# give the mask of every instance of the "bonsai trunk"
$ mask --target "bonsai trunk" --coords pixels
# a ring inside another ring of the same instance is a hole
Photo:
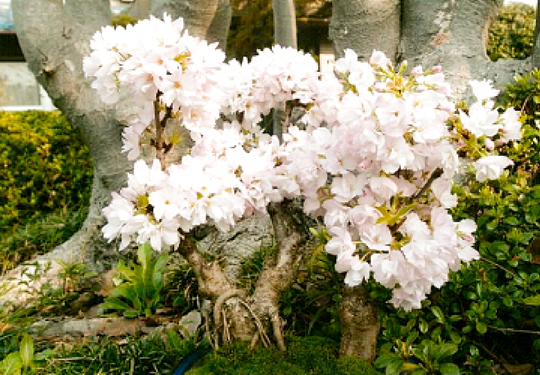
[[[224,272],[224,268],[217,261],[207,262],[202,254],[197,250],[193,236],[187,235],[181,247],[181,253],[193,267],[199,284],[199,293],[212,301],[211,333],[215,346],[237,340],[249,340],[253,346],[260,344],[267,346],[274,342],[284,351],[285,347],[282,331],[283,323],[279,315],[279,300],[283,292],[289,289],[294,280],[297,269],[307,249],[306,245],[307,235],[304,229],[304,216],[299,207],[292,202],[284,202],[277,204],[271,204],[269,210],[278,247],[277,255],[267,260],[256,284],[254,292],[250,295],[245,291],[237,287],[237,278]]]
[[[340,309],[340,317],[342,332],[342,338],[340,351],[340,355],[344,355],[356,356],[370,362],[374,360],[376,352],[376,342],[380,329],[380,319],[378,306],[370,300],[365,283],[354,287],[345,287],[343,291],[343,296],[342,305]]]

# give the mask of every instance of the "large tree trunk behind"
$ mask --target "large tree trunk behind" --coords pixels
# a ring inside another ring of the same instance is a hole
[[[296,16],[294,4],[292,0],[273,0],[272,4],[274,24],[274,43],[286,47],[297,48],[297,37]]]
[[[155,16],[161,18],[165,12],[174,18],[183,17],[185,26],[189,31],[191,35],[204,39],[206,39],[208,29],[212,23],[218,7],[219,0],[207,0],[203,1],[195,0],[178,0],[174,1],[168,0],[155,0],[152,2],[151,13]]]
[[[491,79],[497,88],[502,88],[510,82],[516,73],[524,72],[532,69],[532,62],[531,58],[524,60],[500,60],[493,63],[488,57],[486,51],[489,24],[496,18],[498,9],[502,4],[502,0],[462,0],[450,2],[441,0],[426,2],[419,0],[404,0],[402,18],[402,38],[401,43],[403,47],[402,56],[413,65],[422,65],[426,67],[437,65],[442,65],[447,79],[452,85],[455,91],[454,96],[458,99],[470,99],[470,92],[468,88],[468,82],[473,79],[479,80],[484,79]]]
[[[51,98],[56,107],[62,111],[74,128],[79,130],[90,149],[94,167],[94,177],[89,214],[81,230],[66,243],[50,254],[40,257],[40,260],[57,259],[77,261],[81,258],[96,269],[107,267],[107,256],[114,254],[115,250],[101,239],[99,232],[103,221],[101,213],[102,208],[109,203],[111,191],[121,188],[126,180],[126,172],[130,170],[131,166],[122,153],[121,126],[125,119],[118,109],[104,105],[84,75],[82,68],[82,58],[90,52],[89,43],[91,36],[103,26],[110,23],[109,1],[105,0],[88,0],[68,1],[65,5],[60,1],[34,0],[36,1],[14,0],[12,4],[18,38],[29,67]]]
[[[215,15],[206,33],[206,39],[211,43],[217,42],[219,46],[223,51],[227,51],[227,42],[232,16],[232,6],[229,0],[219,0]]]
[[[333,40],[335,52],[338,57],[343,56],[344,49],[352,49],[358,54],[360,59],[368,59],[374,50],[382,51],[389,56],[396,56],[398,50],[400,31],[400,0],[333,0],[333,12],[330,25],[329,36]]]
[[[368,58],[374,49],[383,51],[394,61],[408,60],[410,67],[420,65],[427,67],[442,65],[448,80],[454,88],[455,99],[469,99],[468,81],[472,79],[492,79],[497,88],[502,88],[511,81],[515,74],[531,70],[533,66],[540,66],[539,52],[540,46],[536,47],[532,58],[524,60],[500,60],[492,63],[486,55],[488,28],[496,16],[498,8],[502,5],[503,0],[380,0],[334,0],[330,32],[337,55],[341,57],[346,47],[355,50],[361,58]]]
[[[73,237],[50,253],[37,257],[36,261],[42,264],[52,261],[52,268],[41,280],[56,283],[59,266],[55,261],[74,262],[83,261],[95,270],[100,271],[110,268],[117,258],[117,244],[105,242],[100,229],[105,223],[101,210],[110,203],[111,191],[117,191],[125,186],[127,174],[133,167],[122,152],[122,131],[134,111],[128,96],[114,106],[106,105],[100,99],[96,90],[92,89],[90,80],[85,78],[82,66],[83,58],[90,53],[90,41],[94,33],[111,22],[110,0],[82,0],[72,1],[50,0],[12,0],[13,12],[18,38],[29,67],[51,98],[55,106],[61,110],[73,127],[79,130],[90,149],[93,162],[94,178],[88,215],[82,227]],[[170,12],[173,17],[183,16],[190,19],[185,23],[192,35],[206,34],[206,29],[211,26],[219,2],[224,10],[220,22],[214,22],[215,33],[228,28],[227,13],[228,0],[215,0],[211,2],[192,2],[196,9],[186,6],[189,2],[169,2],[183,7],[171,8]],[[1,297],[6,300],[16,295],[21,287],[18,282],[24,267],[17,267],[8,276],[14,279],[12,293]],[[169,1],[158,1],[155,9],[167,8]]]

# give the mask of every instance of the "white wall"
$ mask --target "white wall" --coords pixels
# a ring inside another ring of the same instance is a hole
[[[0,110],[10,110],[8,111],[37,109],[42,110],[54,110],[55,108],[48,96],[41,86],[37,82],[34,76],[29,70],[25,62],[0,62],[0,77],[3,93],[2,100],[0,103]]]

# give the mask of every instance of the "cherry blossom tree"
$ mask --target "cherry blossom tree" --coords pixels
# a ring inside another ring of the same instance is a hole
[[[474,226],[471,222],[455,223],[445,210],[455,202],[447,186],[458,171],[454,149],[443,141],[467,131],[489,151],[501,142],[518,138],[515,112],[500,117],[493,108],[494,89],[482,81],[466,90],[468,80],[490,78],[498,85],[507,82],[515,72],[529,70],[538,61],[536,54],[527,60],[490,63],[485,56],[485,32],[500,3],[492,0],[412,1],[335,1],[331,32],[338,54],[344,57],[337,65],[337,78],[319,78],[316,65],[307,55],[287,49],[265,50],[249,63],[224,63],[224,54],[198,39],[183,39],[183,26],[170,20],[163,25],[156,20],[141,34],[123,35],[136,44],[161,32],[163,46],[185,46],[163,56],[150,49],[147,54],[134,54],[138,59],[111,58],[124,43],[121,31],[105,29],[93,39],[92,48],[100,52],[85,62],[87,75],[97,77],[95,81],[83,75],[82,58],[91,54],[90,38],[110,21],[108,1],[13,0],[17,32],[32,72],[75,127],[80,129],[91,148],[95,173],[90,213],[80,232],[44,259],[67,259],[82,255],[88,263],[99,266],[117,250],[116,236],[122,248],[131,242],[150,242],[155,249],[177,248],[195,269],[201,294],[212,301],[216,343],[238,338],[265,343],[272,341],[285,348],[278,308],[279,296],[290,287],[296,270],[307,250],[307,227],[312,226],[306,213],[322,219],[327,229],[327,251],[337,257],[336,270],[346,273],[346,288],[342,310],[343,336],[342,352],[372,359],[378,327],[377,308],[370,303],[360,283],[370,276],[394,291],[393,303],[404,308],[415,308],[432,287],[444,283],[449,271],[478,256],[472,247]],[[244,216],[268,209],[279,250],[274,258],[268,259],[251,296],[235,287],[235,282],[217,262],[210,261],[197,250],[197,227],[210,225],[226,231]],[[167,10],[174,16],[186,16],[186,27],[196,36],[218,41],[227,28],[227,1],[184,1],[155,1],[154,14]],[[252,125],[275,104],[295,102],[307,108],[306,130],[286,123],[282,143],[261,133]],[[193,141],[193,154],[175,165],[168,159],[179,111]],[[475,166],[478,180],[497,177],[510,161],[488,153],[479,155]],[[422,65],[427,69],[414,68],[399,95],[387,82],[398,82],[404,71],[394,71],[392,62],[407,58],[410,67]],[[454,112],[449,95],[474,98],[469,113]],[[137,161],[126,182],[127,173],[132,167],[122,150],[133,160],[146,151],[145,138],[152,140],[151,162]],[[381,124],[382,138],[367,130],[354,128],[356,118]],[[280,87],[271,71],[290,75],[291,81]],[[362,145],[351,142],[354,131],[366,131]],[[439,124],[456,120],[449,131],[445,126],[423,127],[423,121]],[[428,158],[420,145],[437,150],[439,158]],[[414,130],[402,125],[405,117],[418,119]],[[451,92],[438,67],[439,63],[456,91]],[[446,248],[445,257],[433,257],[434,249]],[[404,264],[417,270],[410,275],[403,271]],[[176,205],[180,188],[186,201]],[[265,83],[251,88],[249,79]],[[218,121],[225,122],[219,130],[212,127]],[[357,55],[372,62],[360,64]],[[294,200],[300,196],[305,198],[303,205]],[[117,92],[119,82],[128,86]],[[399,252],[391,251],[393,246],[401,246]],[[372,55],[374,49],[386,52]]]

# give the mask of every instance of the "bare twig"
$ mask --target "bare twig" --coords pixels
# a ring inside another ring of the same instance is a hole
[[[503,332],[518,333],[523,333],[527,334],[540,335],[540,331],[523,330],[510,328],[503,328],[492,326],[488,326],[489,328]]]
[[[259,340],[259,334],[260,333],[256,332],[253,337],[250,344],[250,349],[252,350],[254,349],[256,345]]]
[[[512,271],[504,267],[499,264],[488,259],[483,257],[480,258],[480,259],[485,262],[493,265],[509,273],[515,277],[521,279],[523,279],[522,278]]]
[[[441,168],[437,168],[432,174],[424,186],[416,193],[411,197],[411,201],[413,202],[419,197],[423,194],[424,194],[427,189],[430,188],[431,184],[438,178],[443,174],[443,170]]]

